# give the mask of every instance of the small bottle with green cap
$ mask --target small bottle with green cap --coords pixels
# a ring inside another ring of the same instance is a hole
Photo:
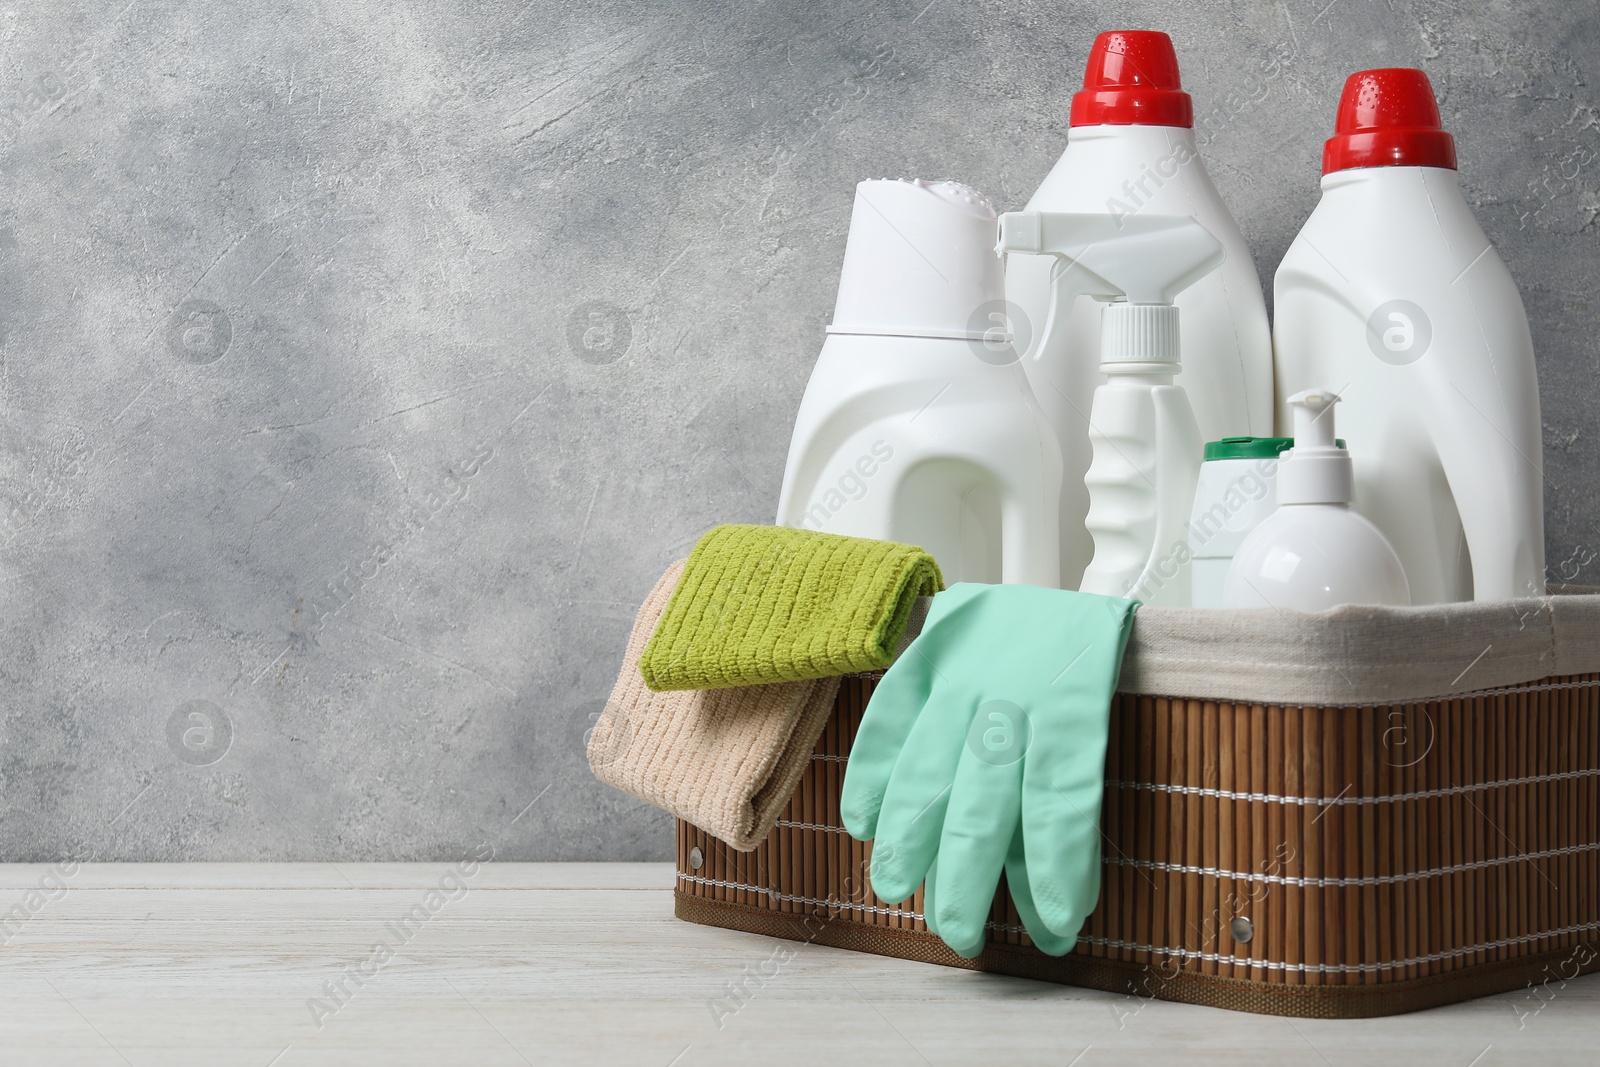
[[[1235,551],[1250,532],[1277,508],[1276,477],[1279,454],[1293,447],[1293,437],[1227,437],[1206,443],[1188,533],[1188,552],[1191,558],[1191,605],[1198,608],[1222,608],[1224,584]]]

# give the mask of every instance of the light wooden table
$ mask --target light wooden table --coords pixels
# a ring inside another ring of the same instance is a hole
[[[1395,1019],[1334,1023],[1250,1016],[923,965],[691,925],[672,918],[672,869],[666,864],[494,864],[446,879],[452,864],[85,865],[55,877],[46,866],[0,865],[0,1062],[34,1065],[243,1065],[272,1067],[442,1064],[821,1065],[1092,1065],[1118,1063],[1474,1066],[1600,1064],[1600,976],[1574,981],[1540,1001],[1512,994]],[[747,973],[745,997],[728,992]]]

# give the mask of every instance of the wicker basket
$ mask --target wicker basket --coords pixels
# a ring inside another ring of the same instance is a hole
[[[1162,999],[1291,1016],[1354,1018],[1401,1013],[1600,969],[1600,673],[1571,673],[1530,683],[1401,704],[1238,703],[1119,693],[1113,706],[1103,821],[1105,863],[1100,901],[1072,953],[1056,959],[1034,950],[1002,885],[994,906],[988,946],[978,960],[962,960],[928,932],[921,916],[922,892],[898,907],[872,896],[866,875],[871,846],[852,841],[841,825],[838,803],[847,754],[875,679],[848,678],[804,778],[776,830],[752,853],[739,853],[681,820],[677,825],[677,915],[689,921],[952,966],[986,970]]]

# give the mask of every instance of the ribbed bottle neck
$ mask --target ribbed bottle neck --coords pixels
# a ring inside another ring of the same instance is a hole
[[[1173,305],[1132,304],[1117,302],[1106,305],[1102,313],[1101,344],[1101,362],[1110,364],[1121,363],[1178,363],[1180,356],[1179,309]]]

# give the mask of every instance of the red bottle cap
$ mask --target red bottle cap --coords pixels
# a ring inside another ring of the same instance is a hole
[[[1345,82],[1336,117],[1336,135],[1326,141],[1323,156],[1323,174],[1346,169],[1385,166],[1420,166],[1457,169],[1453,137],[1443,129],[1432,86],[1423,70],[1407,68],[1387,68],[1354,73]]]
[[[1099,33],[1092,47],[1087,63],[1082,90],[1074,94],[1070,114],[1070,126],[1109,125],[1144,125],[1192,127],[1194,121],[1190,96],[1182,90],[1178,64],[1171,37],[1160,31],[1123,30]]]

